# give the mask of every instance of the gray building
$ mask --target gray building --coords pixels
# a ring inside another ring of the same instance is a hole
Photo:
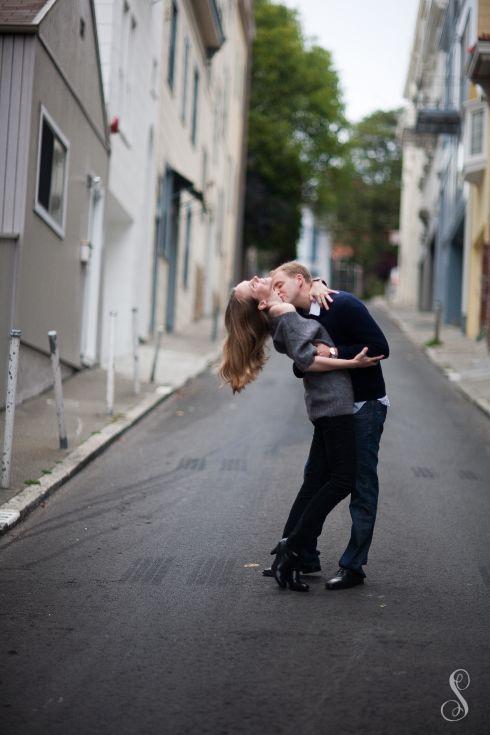
[[[20,400],[38,392],[50,383],[47,330],[55,329],[59,332],[61,359],[67,367],[78,368],[97,361],[100,347],[100,291],[103,244],[104,184],[107,180],[109,150],[93,0],[18,0],[0,4],[0,402],[3,406],[9,329],[13,327],[22,329],[21,369],[19,391]]]

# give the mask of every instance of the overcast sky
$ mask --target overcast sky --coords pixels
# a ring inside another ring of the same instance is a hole
[[[354,122],[376,109],[387,109],[403,105],[403,90],[419,0],[279,0],[284,4],[299,10],[305,35],[316,37],[319,44],[332,52],[334,63],[341,81],[348,118]]]

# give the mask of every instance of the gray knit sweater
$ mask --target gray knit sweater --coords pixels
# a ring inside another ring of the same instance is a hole
[[[353,392],[351,380],[347,370],[337,370],[325,372],[306,372],[313,362],[316,352],[313,342],[317,340],[333,347],[333,342],[325,329],[318,321],[303,318],[295,311],[290,311],[278,317],[270,317],[271,333],[275,349],[279,352],[288,355],[305,374],[303,380],[305,392],[305,399],[309,420],[314,421],[322,417],[344,415],[353,413]]]

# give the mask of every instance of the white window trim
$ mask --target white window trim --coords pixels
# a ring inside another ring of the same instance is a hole
[[[481,100],[473,100],[465,104],[466,111],[465,132],[465,163],[467,164],[478,163],[484,161],[487,155],[487,103]],[[471,120],[472,114],[479,111],[483,111],[482,139],[482,151],[475,154],[471,154],[471,142],[472,124]]]
[[[60,238],[64,239],[66,226],[67,196],[67,189],[70,145],[68,139],[66,138],[45,107],[41,105],[38,136],[38,149],[36,173],[36,188],[34,210],[55,232]],[[66,149],[66,163],[64,171],[63,192],[63,203],[62,222],[61,226],[48,212],[39,201],[39,181],[42,137],[43,121],[45,118],[48,123],[54,132]]]

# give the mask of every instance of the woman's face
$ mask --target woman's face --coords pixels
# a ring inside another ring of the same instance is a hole
[[[268,277],[261,278],[255,275],[252,279],[243,281],[236,286],[234,290],[239,299],[247,299],[251,298],[259,303],[262,301],[268,301],[271,297],[273,293],[272,288],[272,279]]]

